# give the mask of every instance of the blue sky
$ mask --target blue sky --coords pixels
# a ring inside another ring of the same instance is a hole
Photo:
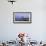
[[[16,18],[24,16],[25,17],[29,17],[29,13],[17,13],[15,14],[16,16],[15,15]]]

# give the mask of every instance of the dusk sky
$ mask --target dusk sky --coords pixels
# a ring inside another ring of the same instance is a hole
[[[16,18],[24,16],[22,17],[29,17],[30,13],[15,13],[16,17],[15,15]]]

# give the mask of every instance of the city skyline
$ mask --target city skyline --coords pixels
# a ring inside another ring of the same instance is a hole
[[[18,18],[19,16],[19,18],[23,16],[24,17],[28,17],[28,19],[30,15],[31,17],[33,16],[29,14],[31,13],[26,12],[28,13],[24,12],[19,12],[21,13],[14,13],[15,17]]]

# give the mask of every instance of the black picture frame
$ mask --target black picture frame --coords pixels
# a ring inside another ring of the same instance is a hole
[[[13,12],[13,21],[14,25],[16,23],[30,23],[31,25],[32,21],[32,12]],[[25,19],[24,17],[25,15]],[[27,15],[28,14],[30,15]],[[28,16],[28,17],[27,18],[27,16]]]

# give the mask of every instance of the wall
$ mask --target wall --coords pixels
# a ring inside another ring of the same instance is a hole
[[[44,27],[46,27],[45,23],[46,24],[45,18],[46,20],[46,16],[44,15],[46,15],[45,10],[46,12],[45,7],[45,3],[43,3],[43,0],[17,0],[16,3],[13,4],[13,5],[9,2],[6,0],[0,0],[0,40],[8,40],[15,39],[17,36],[18,32],[25,32],[31,34],[31,38],[39,41],[42,40],[46,40],[46,36],[45,38],[46,32],[45,34],[46,30],[45,32],[46,28]],[[18,11],[26,11],[24,12],[29,11],[31,12],[32,10],[32,23],[30,24],[13,24],[13,12],[17,12]],[[44,0],[44,1],[45,1],[46,0]]]

